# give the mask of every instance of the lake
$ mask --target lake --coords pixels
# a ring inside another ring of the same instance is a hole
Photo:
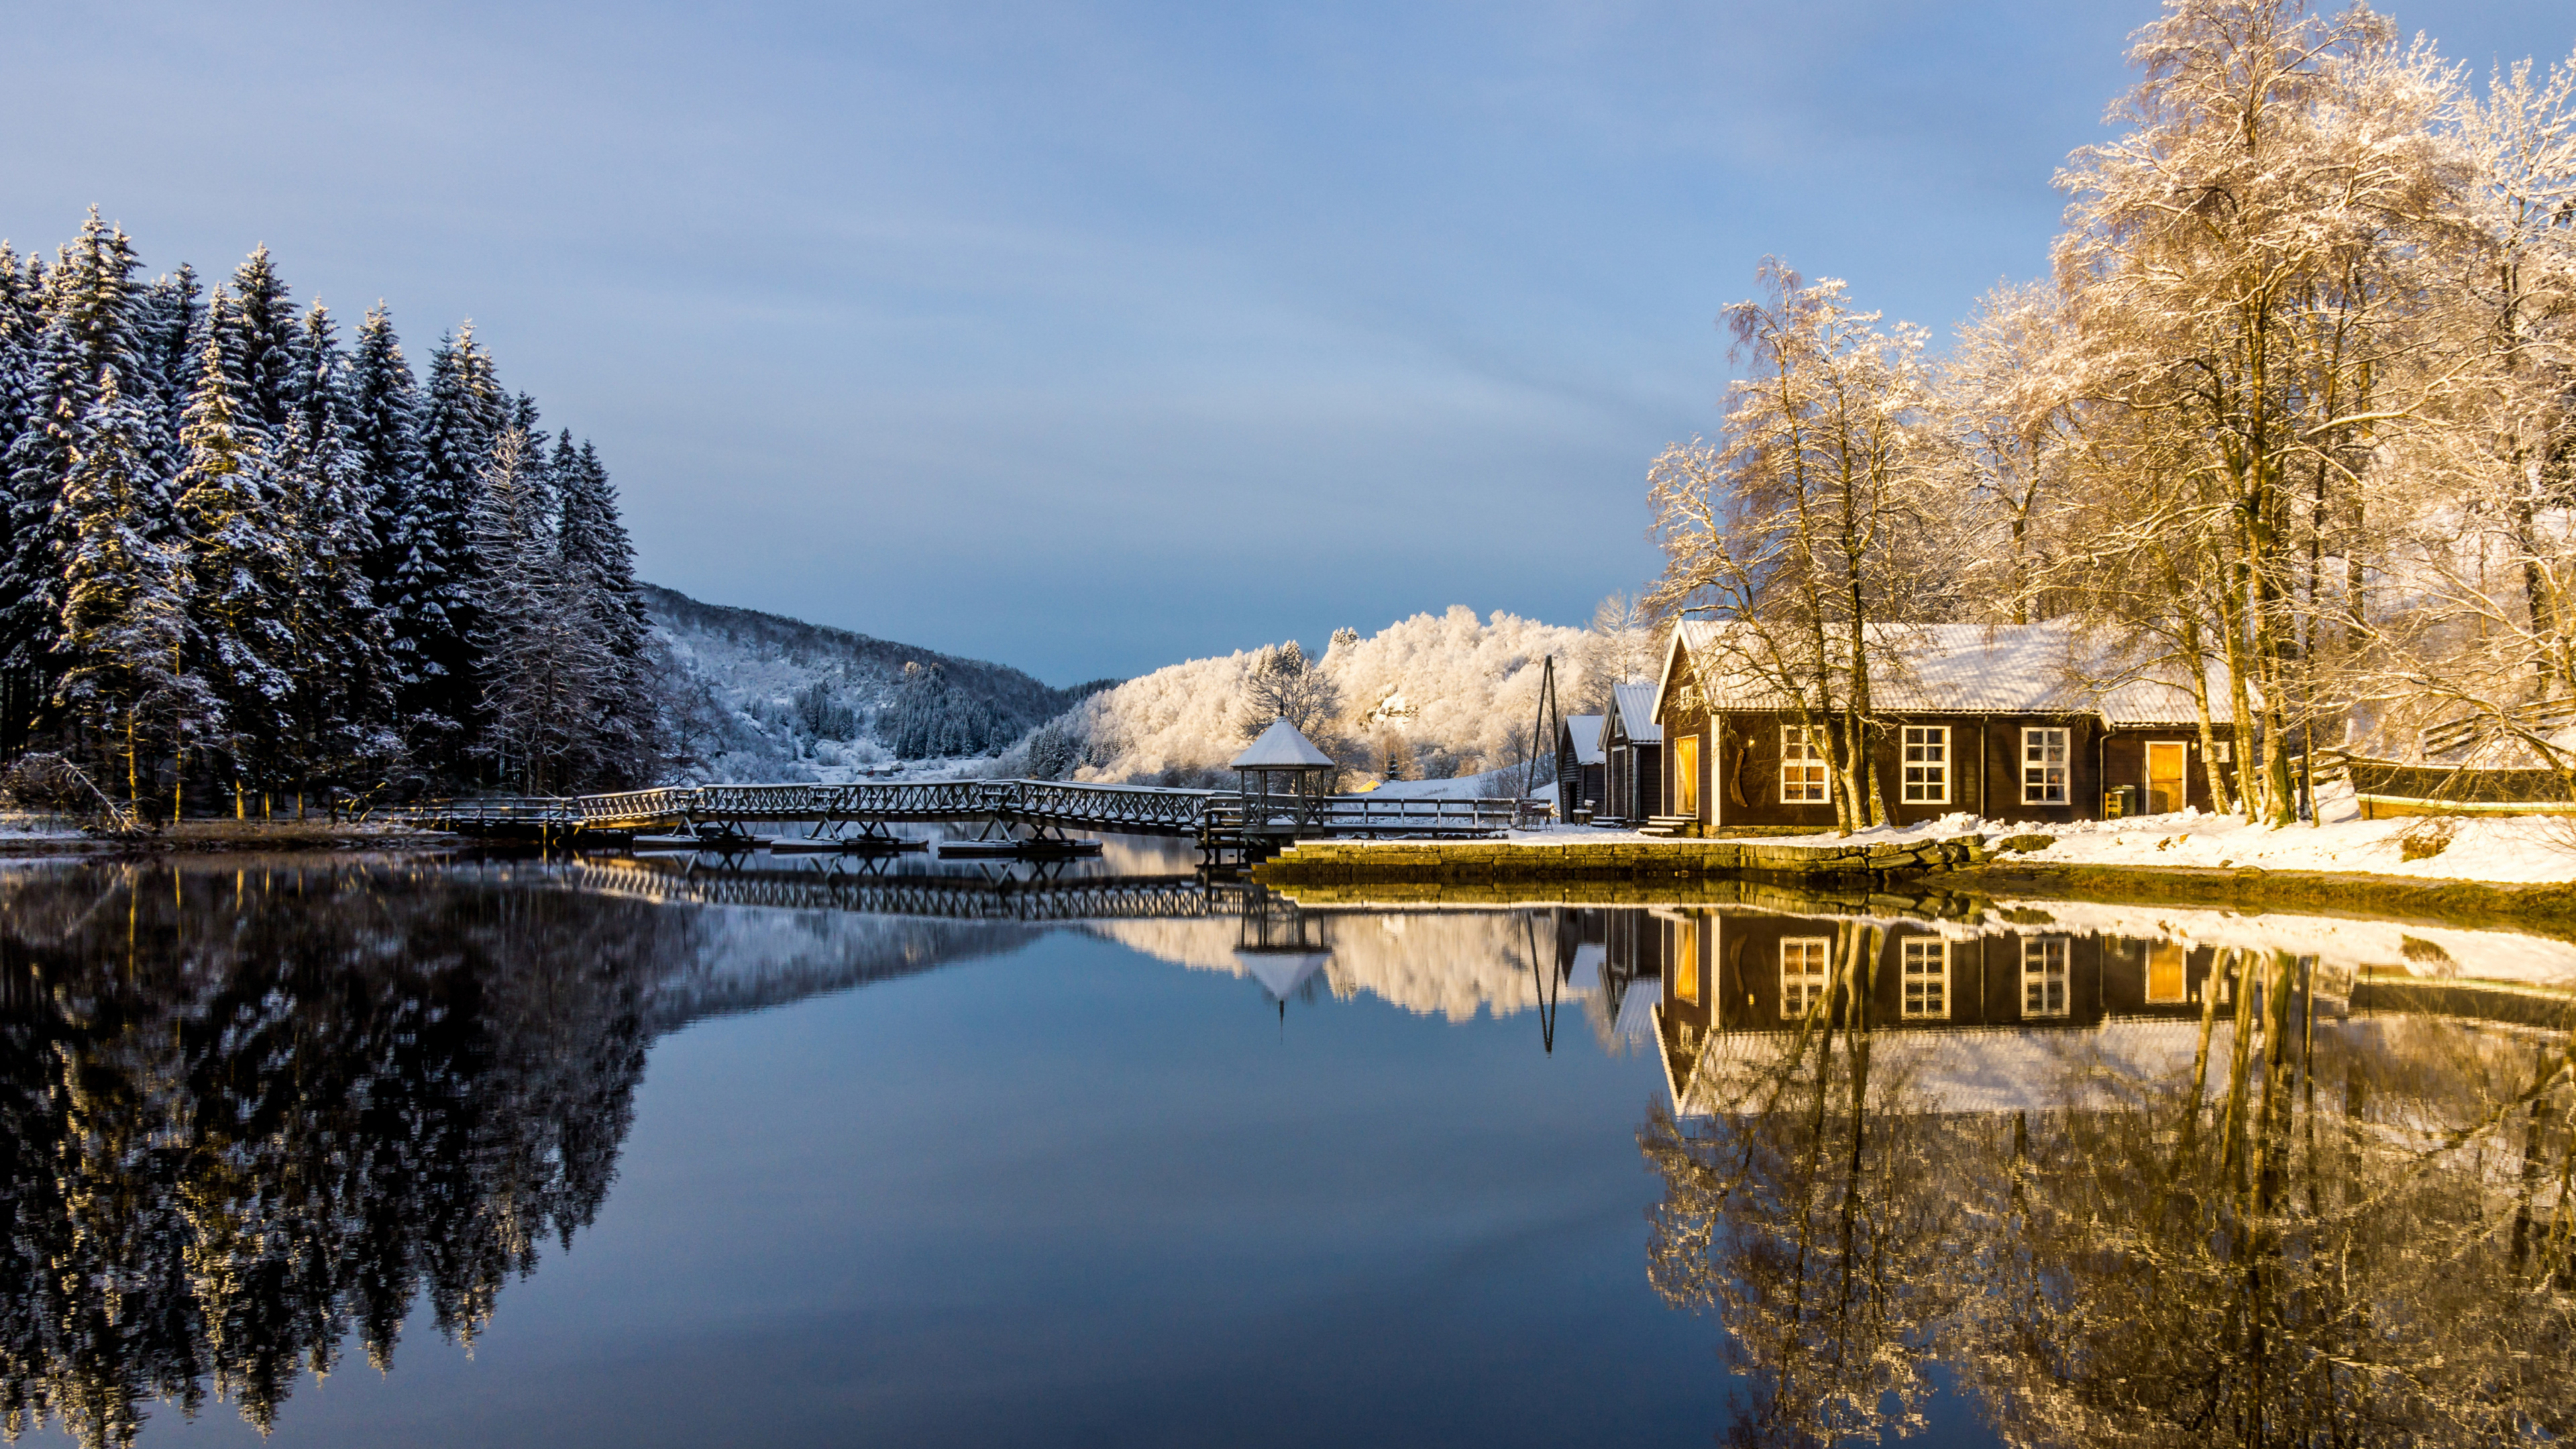
[[[1453,909],[1377,904],[1306,908],[1255,888],[1202,883],[1153,845],[1063,869],[774,857],[467,861],[324,857],[0,864],[0,1413],[30,1442],[393,1445],[1832,1443],[2540,1443],[2576,1433],[2568,1012],[2576,948],[2552,938],[2400,922],[2020,901],[1937,915],[1759,887],[1717,904]]]

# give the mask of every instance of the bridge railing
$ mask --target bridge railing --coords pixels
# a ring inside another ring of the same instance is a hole
[[[661,787],[656,788],[577,797],[573,802],[583,822],[675,819],[685,815],[698,792],[689,787]]]
[[[1218,793],[1209,791],[1096,785],[1061,781],[1013,780],[1000,782],[994,804],[1023,818],[1070,824],[1090,824],[1105,828],[1121,825],[1189,831],[1197,828]]]
[[[575,797],[477,797],[386,807],[383,818],[463,826],[523,824],[613,826],[655,822],[861,819],[916,820],[1004,819],[1091,829],[1156,833],[1221,832],[1284,826],[1333,834],[1456,834],[1497,832],[1545,818],[1547,804],[1536,800],[1383,798],[1371,795],[1334,796],[1319,801],[1240,796],[1234,792],[1018,779],[818,784],[759,784],[662,787]]]
[[[469,825],[511,824],[515,823],[566,824],[577,818],[577,800],[558,797],[499,797],[495,796],[431,800],[383,808],[381,818]]]

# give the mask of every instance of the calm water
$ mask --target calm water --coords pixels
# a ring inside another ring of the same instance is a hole
[[[326,862],[0,865],[0,1406],[29,1442],[368,1444],[1442,1444],[1919,1442],[1936,1444],[2560,1442],[2576,1428],[2566,1017],[2576,947],[2496,931],[2029,903],[1903,910],[1762,892],[1684,907],[1475,911],[1297,905],[1175,877],[1168,857],[1129,849],[1056,876],[904,863],[879,875],[757,856],[748,865]]]

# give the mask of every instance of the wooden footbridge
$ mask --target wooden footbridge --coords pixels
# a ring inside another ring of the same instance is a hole
[[[672,831],[711,840],[755,839],[760,827],[807,826],[807,839],[864,842],[896,824],[980,824],[986,834],[1044,842],[1076,832],[1193,838],[1211,863],[1235,862],[1301,837],[1479,837],[1499,835],[1546,813],[1545,802],[1512,800],[1408,800],[1356,795],[1304,802],[1226,791],[1011,779],[683,786],[568,797],[491,797],[433,801],[382,810],[381,817],[461,833],[571,843],[585,835],[613,838]]]
[[[1199,876],[1092,876],[999,880],[949,875],[889,875],[826,869],[675,871],[628,863],[584,861],[566,866],[564,880],[584,891],[668,903],[831,911],[963,921],[1053,923],[1098,920],[1195,920],[1236,915],[1244,909],[1244,894],[1259,888],[1208,881]]]

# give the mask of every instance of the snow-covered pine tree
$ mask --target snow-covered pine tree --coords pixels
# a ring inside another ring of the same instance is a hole
[[[390,623],[397,647],[398,711],[415,759],[432,770],[452,775],[461,773],[478,724],[481,697],[477,650],[479,603],[485,580],[472,543],[472,515],[481,486],[480,476],[507,414],[488,355],[475,345],[470,322],[433,352],[420,414],[422,465],[398,526],[405,552],[396,567]]]
[[[366,563],[378,608],[389,616],[396,614],[397,574],[408,540],[404,530],[405,512],[423,466],[418,429],[419,399],[415,383],[386,308],[379,302],[367,315],[358,332],[348,374],[348,435],[369,512],[368,523],[375,548]]]
[[[634,783],[649,777],[660,751],[658,695],[647,648],[648,624],[634,577],[633,548],[622,523],[608,473],[588,441],[575,452],[568,430],[559,439],[552,458],[561,511],[557,534],[558,550],[567,585],[574,590],[585,625],[609,656],[610,670],[596,713],[594,757],[604,783]]]
[[[269,453],[247,426],[233,389],[238,370],[225,354],[226,339],[244,336],[225,288],[217,287],[211,302],[213,322],[182,439],[190,455],[180,480],[179,511],[193,550],[191,619],[202,674],[223,707],[225,747],[234,767],[234,788],[266,788],[292,780],[285,750],[292,733],[294,567],[283,542],[289,528]]]
[[[157,487],[166,490],[185,463],[179,440],[201,357],[206,314],[198,280],[192,268],[183,265],[144,288],[138,299],[136,333],[141,376],[136,401],[143,402],[146,387],[154,431],[149,439],[150,469]],[[164,507],[164,513],[175,518],[175,511]]]
[[[392,684],[388,634],[374,603],[365,564],[374,550],[358,454],[351,444],[349,421],[356,410],[348,390],[347,363],[327,309],[316,303],[306,311],[296,352],[310,371],[296,384],[296,407],[278,457],[285,547],[294,574],[288,626],[293,639],[290,765],[300,798],[313,783],[346,781],[371,772],[391,759],[399,745],[391,730]]]
[[[590,771],[599,702],[612,688],[616,666],[584,610],[584,591],[571,579],[558,554],[555,523],[543,513],[544,493],[535,479],[538,445],[514,428],[501,433],[481,474],[473,519],[473,544],[488,570],[477,641],[484,661],[482,708],[488,723],[485,742],[500,775],[532,794],[555,793],[581,781]]]
[[[301,353],[302,331],[288,286],[278,274],[264,244],[236,269],[231,285],[232,307],[210,321],[226,330],[223,352],[228,365],[234,368],[235,429],[245,436],[256,434],[269,442],[272,452],[292,419],[309,367]]]
[[[56,265],[42,273],[38,307],[45,320],[22,358],[19,411],[24,422],[0,463],[0,482],[5,482],[7,551],[0,564],[0,748],[17,748],[50,712],[57,682],[68,526],[57,511],[104,373],[127,379],[136,376],[134,254],[129,239],[92,210],[78,239],[61,249]]]
[[[190,575],[179,547],[160,539],[150,510],[155,481],[146,474],[141,439],[149,424],[144,402],[122,395],[114,367],[103,368],[78,432],[79,440],[59,511],[68,528],[59,640],[64,666],[58,697],[97,755],[122,764],[129,802],[142,801],[148,766],[165,748],[174,754],[213,723],[217,707],[202,682],[188,669]]]
[[[531,499],[550,529],[560,515],[559,465],[563,460],[560,447],[550,456],[537,405],[531,394],[520,392],[509,403],[503,431],[517,431],[528,439],[526,464],[532,492]]]

